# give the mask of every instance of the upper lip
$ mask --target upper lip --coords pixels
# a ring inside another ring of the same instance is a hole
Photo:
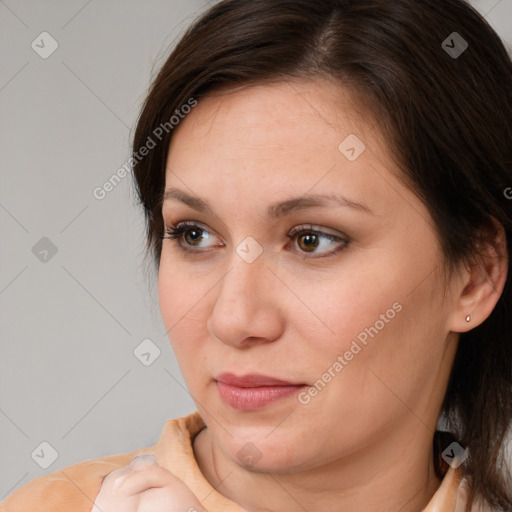
[[[215,377],[215,380],[228,385],[239,387],[245,387],[249,388],[252,387],[275,386],[288,386],[292,385],[297,386],[304,384],[287,381],[269,376],[258,374],[249,374],[238,376],[229,372],[224,372]]]

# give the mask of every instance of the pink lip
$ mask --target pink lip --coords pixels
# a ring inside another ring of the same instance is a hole
[[[265,407],[272,402],[295,394],[304,384],[294,383],[262,375],[254,374],[249,374],[242,376],[237,376],[231,373],[222,373],[215,378],[219,393],[222,400],[235,409],[240,410],[257,410]]]

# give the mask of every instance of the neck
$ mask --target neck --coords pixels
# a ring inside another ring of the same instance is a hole
[[[337,460],[309,469],[294,473],[258,472],[247,470],[226,456],[211,437],[209,429],[205,429],[199,433],[194,442],[194,451],[201,471],[210,484],[226,497],[238,504],[247,512],[302,512],[311,510],[321,512],[365,510],[367,512],[423,512],[441,483],[435,474],[433,449],[431,435],[419,428],[408,440],[404,435],[405,430],[393,432],[385,444],[381,442]]]

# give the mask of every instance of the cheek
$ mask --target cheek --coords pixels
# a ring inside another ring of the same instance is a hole
[[[205,297],[207,290],[203,290],[201,286],[187,278],[185,273],[174,267],[172,272],[168,271],[161,265],[158,280],[158,291],[160,312],[167,335],[180,366],[188,367],[192,358],[196,361],[200,358],[199,347],[200,334],[204,329],[206,319],[202,317]]]
[[[305,286],[295,288],[298,294],[303,294],[311,311],[301,315],[294,313],[296,325],[303,325],[299,337],[308,341],[306,350],[300,352],[299,360],[311,362],[308,375],[312,382],[317,382],[323,396],[323,386],[329,389],[324,397],[336,395],[336,401],[343,395],[343,402],[350,401],[356,388],[358,400],[376,402],[396,399],[386,385],[404,395],[417,393],[417,384],[426,378],[442,357],[444,334],[435,312],[436,296],[435,276],[427,277],[418,288],[418,271],[413,264],[397,266],[385,265],[386,272],[368,272],[362,276],[355,274],[334,276],[329,283],[319,283],[309,288]],[[306,322],[307,316],[314,319]]]
[[[310,310],[309,315],[317,318],[317,326],[322,329],[321,334],[310,331],[307,338],[315,341],[315,348],[330,354],[350,351],[354,341],[366,352],[370,345],[385,348],[382,355],[388,363],[392,355],[396,358],[396,351],[419,344],[418,336],[428,336],[436,320],[435,304],[439,303],[439,288],[436,284],[437,274],[432,272],[439,260],[434,246],[416,251],[397,244],[390,246],[383,246],[355,252],[345,258],[339,269],[313,282],[295,281],[295,293],[304,300]],[[358,352],[356,345],[352,350]]]
[[[318,391],[315,396],[303,398],[315,412],[321,415],[326,411],[339,421],[346,421],[357,428],[368,429],[372,425],[383,425],[404,414],[409,414],[406,404],[420,408],[427,407],[422,401],[435,386],[435,377],[443,356],[445,334],[442,329],[442,324],[432,318],[436,315],[431,302],[434,282],[430,281],[410,295],[406,284],[401,288],[391,286],[372,289],[354,296],[344,295],[345,299],[350,298],[345,307],[324,309],[325,318],[335,326],[336,333],[331,344],[324,341],[316,343],[309,360],[315,361],[311,376]]]
[[[178,257],[175,253],[176,249],[163,248],[158,276],[158,294],[160,310],[166,329],[171,334],[175,332],[182,323],[194,317],[199,319],[199,313],[209,292],[214,284],[213,277],[200,271],[197,267],[191,267],[191,263],[184,261],[182,257]]]
[[[158,292],[160,312],[167,333],[171,334],[178,322],[185,312],[184,306],[187,301],[187,290],[181,291],[184,287],[176,273],[171,273],[166,271],[162,263],[159,270],[158,283]]]
[[[324,281],[317,280],[314,284],[296,282],[294,291],[298,297],[303,298],[302,304],[297,304],[294,311],[289,312],[294,319],[291,323],[301,327],[301,337],[308,340],[317,353],[316,362],[319,354],[325,354],[332,359],[350,350],[358,351],[357,346],[353,347],[353,342],[357,342],[363,349],[371,339],[380,338],[399,317],[402,309],[401,303],[398,299],[400,295],[392,284],[380,282],[373,275],[351,272],[350,276],[341,274],[327,277]]]

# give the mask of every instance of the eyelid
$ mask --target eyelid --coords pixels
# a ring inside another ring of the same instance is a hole
[[[328,231],[327,228],[322,227],[311,224],[306,224],[302,225],[296,226],[286,235],[289,237],[295,236],[297,234],[306,231],[319,234],[323,236],[331,237],[335,239],[348,241],[348,237],[342,233],[336,232],[336,233]]]
[[[207,226],[198,221],[190,221],[184,220],[186,221],[180,221],[175,224],[171,224],[170,227],[175,227],[180,226],[180,228],[188,226],[193,227],[198,227],[210,233],[211,233],[211,229]]]

